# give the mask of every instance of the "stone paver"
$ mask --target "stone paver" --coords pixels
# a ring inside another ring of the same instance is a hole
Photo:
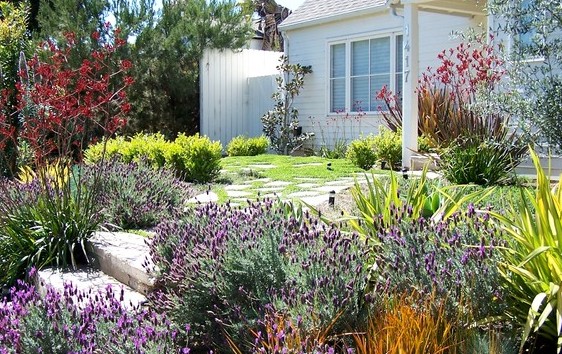
[[[338,180],[334,181],[330,181],[324,184],[327,186],[333,186],[342,185],[351,186],[354,184],[353,181],[343,180]]]
[[[257,191],[262,193],[265,192],[265,193],[272,192],[281,191],[286,187],[282,186],[274,186],[272,187],[262,187],[257,189]]]
[[[270,164],[255,164],[253,165],[248,165],[248,167],[253,168],[267,169],[271,169],[277,167],[277,166]]]
[[[57,269],[48,268],[37,272],[36,279],[37,289],[42,296],[45,296],[47,292],[47,286],[51,286],[60,293],[63,293],[65,284],[71,283],[75,288],[81,292],[86,293],[92,290],[93,295],[100,291],[105,296],[107,286],[111,286],[114,296],[119,300],[123,289],[123,306],[133,308],[142,305],[146,300],[145,296],[124,285],[114,278],[107,275],[100,271],[92,269],[84,269],[65,272]],[[80,304],[76,295],[75,296],[74,303]]]
[[[295,192],[288,195],[287,197],[292,198],[300,198],[305,197],[318,196],[319,194],[318,192],[312,191],[301,191],[299,192]]]
[[[242,182],[245,184],[247,184],[260,183],[258,182],[265,183],[269,182],[272,180],[269,178],[261,178],[257,179],[254,179]]]
[[[309,188],[318,187],[319,185],[315,183],[300,183],[296,185],[297,187],[302,188]]]
[[[218,200],[218,195],[212,191],[208,191],[208,192],[200,194],[188,200],[187,199],[187,203],[193,204],[196,203],[202,203],[217,202]]]
[[[283,187],[287,186],[291,184],[290,182],[282,181],[273,181],[265,184],[264,187]]]
[[[351,187],[348,185],[325,185],[327,186],[317,187],[319,188],[314,188],[315,191],[325,192],[328,193],[333,190],[334,191],[337,193],[338,193]]]
[[[328,200],[328,195],[319,195],[315,196],[305,197],[301,198],[302,201],[312,206],[316,206],[320,205]]]
[[[153,266],[149,256],[149,249],[145,237],[139,235],[123,232],[95,232],[89,240],[89,245],[93,252],[97,264],[100,270],[112,277],[129,286],[135,290],[145,294],[152,290],[154,283],[154,277],[146,271],[145,264],[152,268]]]
[[[229,186],[225,186],[225,190],[227,191],[242,190],[247,189],[251,186],[247,185],[227,185]]]
[[[242,197],[252,195],[253,193],[245,191],[235,190],[229,190],[228,189],[227,194],[229,197]]]

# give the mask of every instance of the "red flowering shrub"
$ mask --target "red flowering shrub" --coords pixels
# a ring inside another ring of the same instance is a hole
[[[440,153],[438,164],[447,178],[454,183],[465,183],[492,184],[510,180],[509,174],[519,163],[526,152],[527,142],[518,134],[508,127],[510,116],[493,104],[493,97],[502,78],[505,73],[504,62],[494,44],[478,40],[475,45],[462,43],[455,48],[444,50],[438,54],[439,64],[435,70],[429,69],[422,75],[417,89],[419,114],[418,125],[418,134],[425,137],[428,144]],[[388,110],[381,112],[389,128],[396,130],[402,126],[402,113],[401,104],[395,95],[383,87],[376,98],[385,101]]]
[[[20,60],[19,81],[16,86],[16,107],[7,107],[7,92],[3,92],[0,102],[0,152],[7,143],[15,144],[19,141],[25,141],[34,155],[32,166],[36,171],[28,174],[25,185],[12,181],[0,181],[0,285],[11,284],[25,274],[25,270],[34,265],[38,268],[53,265],[60,266],[75,265],[85,258],[84,242],[102,221],[101,207],[97,201],[103,175],[101,169],[90,183],[86,184],[80,165],[71,165],[82,160],[82,149],[96,139],[109,137],[125,124],[125,116],[130,107],[126,99],[125,89],[132,83],[132,78],[125,76],[132,63],[114,59],[114,52],[125,43],[119,36],[118,29],[111,35],[107,26],[108,33],[92,35],[99,40],[99,47],[90,56],[77,66],[70,61],[70,53],[76,49],[80,41],[72,34],[68,34],[64,43],[45,42],[39,49],[37,54],[28,61]],[[15,116],[6,112],[15,112]]]
[[[91,58],[83,60],[79,68],[72,67],[69,62],[69,55],[77,45],[77,40],[72,33],[67,34],[65,43],[44,42],[42,46],[42,51],[29,60],[20,72],[20,81],[16,84],[17,94],[17,105],[16,110],[22,126],[17,127],[12,124],[4,109],[0,113],[0,135],[4,138],[0,142],[1,150],[8,139],[21,138],[28,142],[35,155],[35,163],[38,167],[52,157],[68,158],[79,162],[82,158],[81,149],[100,136],[109,136],[126,124],[125,116],[131,108],[126,99],[125,88],[132,84],[132,78],[126,75],[126,71],[131,67],[131,63],[125,60],[117,63],[113,56],[117,48],[124,45],[124,41],[119,38],[119,31],[115,30],[113,44],[109,44],[106,38],[104,43],[97,32],[92,36],[100,41],[99,49],[91,53]],[[4,99],[0,107],[6,108]],[[1,97],[7,97],[5,92]]]
[[[489,114],[481,115],[474,107],[478,104],[477,95],[481,92],[493,92],[505,72],[504,63],[495,45],[478,41],[475,46],[469,43],[461,43],[455,48],[444,50],[438,54],[439,64],[435,70],[428,68],[419,81],[418,90],[418,105],[419,111],[418,130],[419,134],[428,137],[433,147],[446,147],[459,136],[464,135],[483,134],[487,136],[495,136],[507,122],[507,118],[496,114]],[[390,129],[395,130],[402,127],[402,108],[400,100],[394,93],[384,87],[377,93],[377,99],[383,100],[386,106],[382,113],[386,123]]]

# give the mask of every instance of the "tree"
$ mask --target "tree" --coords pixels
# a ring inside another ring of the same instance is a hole
[[[245,0],[243,4],[244,8],[254,12],[259,16],[259,28],[263,33],[262,49],[270,51],[272,50],[283,51],[283,38],[278,29],[278,25],[286,18],[288,17],[291,12],[288,8],[277,4],[275,0]]]
[[[299,64],[290,64],[287,56],[282,56],[280,60],[282,62],[277,67],[280,73],[276,80],[277,84],[277,90],[271,97],[276,101],[274,109],[265,114],[262,118],[264,134],[270,139],[271,145],[277,152],[286,155],[290,154],[299,149],[302,145],[311,135],[308,133],[299,132],[298,110],[293,105],[294,100],[299,94],[304,84],[304,78],[307,74],[312,73],[311,66],[303,66]]]
[[[4,104],[0,113],[7,117],[7,123],[10,129],[0,134],[0,141],[8,141],[8,143],[0,149],[0,175],[8,175],[15,170],[17,154],[17,140],[15,139],[20,123],[16,113],[16,101],[15,88],[20,58],[25,61],[25,57],[24,53],[28,51],[30,47],[29,34],[27,30],[28,14],[28,9],[25,4],[17,5],[2,1],[0,3],[0,90],[2,90],[2,99]]]
[[[562,3],[558,0],[489,0],[488,5],[489,10],[500,20],[498,29],[511,34],[512,44],[512,61],[510,70],[512,82],[521,88],[528,99],[532,101],[531,107],[536,107],[531,111],[527,111],[522,113],[535,129],[539,129],[543,139],[556,149],[562,150],[562,104],[560,100],[562,92],[562,38],[560,34],[560,27],[562,23]]]
[[[132,106],[127,133],[142,131],[152,132],[160,131],[172,139],[178,132],[196,133],[199,125],[199,62],[205,48],[242,48],[251,36],[250,17],[232,0],[225,1],[185,0],[163,0],[161,13],[155,13],[153,0],[93,0],[89,1],[67,0],[42,0],[38,18],[41,30],[38,35],[42,38],[62,38],[67,31],[73,32],[82,39],[74,61],[77,66],[97,44],[89,35],[95,30],[104,31],[109,14],[115,18],[115,27],[119,28],[123,37],[128,39],[128,45],[119,49],[120,59],[129,59],[134,63],[132,75],[136,81],[129,89],[129,98]]]
[[[171,138],[179,132],[196,133],[199,128],[199,63],[206,48],[237,49],[246,45],[252,33],[249,14],[245,12],[232,0],[227,1],[183,0],[164,0],[162,14],[154,28],[146,28],[138,37],[133,49],[133,60],[138,67],[137,81],[130,94],[134,115],[131,126],[134,131],[159,131]]]

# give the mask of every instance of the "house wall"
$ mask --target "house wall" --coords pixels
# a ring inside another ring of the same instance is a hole
[[[332,147],[336,139],[352,140],[362,135],[377,133],[382,122],[380,114],[370,114],[359,116],[355,114],[337,114],[329,113],[329,45],[331,41],[393,31],[403,31],[403,18],[385,11],[377,14],[331,23],[285,31],[288,42],[286,49],[290,62],[312,66],[313,73],[306,76],[304,88],[294,104],[299,111],[299,119],[304,131],[316,133],[311,147],[316,148],[324,144]],[[457,46],[460,42],[459,38],[451,35],[486,22],[486,17],[453,16],[438,13],[420,12],[420,72],[424,72],[428,66],[435,66],[437,62],[437,55],[441,50]]]
[[[206,135],[212,140],[221,142],[225,148],[232,138],[238,135],[257,136],[261,134],[261,116],[273,107],[271,96],[275,89],[275,77],[277,73],[276,67],[279,63],[279,59],[282,53],[248,49],[236,52],[229,50],[206,50],[200,64],[200,80],[201,134]]]

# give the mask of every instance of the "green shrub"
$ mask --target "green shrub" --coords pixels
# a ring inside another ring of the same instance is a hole
[[[124,145],[128,143],[123,136],[119,136],[108,140],[99,142],[95,144],[91,145],[85,150],[84,155],[84,159],[87,164],[95,164],[102,161],[102,158],[106,160],[110,160],[117,157],[122,158],[121,152]]]
[[[106,142],[106,161],[116,156],[123,162],[127,163],[144,161],[156,169],[166,166],[176,169],[177,174],[188,181],[197,182],[208,182],[215,178],[220,172],[220,161],[222,154],[222,145],[218,142],[212,142],[206,137],[201,137],[197,134],[189,137],[181,133],[174,142],[167,141],[161,133],[154,134],[138,134],[127,140],[122,137],[110,139]],[[103,155],[104,147],[104,141],[89,147],[85,153],[86,161],[90,163],[99,163]]]
[[[225,331],[236,343],[245,346],[243,353],[254,353],[247,346],[255,342],[251,331],[264,333],[263,316],[266,311],[286,314],[288,318],[302,318],[298,321],[310,334],[313,330],[332,327],[334,331],[346,330],[360,319],[363,290],[365,286],[366,270],[363,266],[365,245],[356,234],[345,234],[335,226],[317,227],[319,221],[308,213],[299,214],[300,222],[285,215],[286,207],[269,200],[259,203],[253,203],[244,209],[211,203],[199,206],[180,218],[166,220],[156,228],[156,236],[150,239],[150,255],[158,268],[157,283],[161,291],[149,295],[154,306],[166,312],[180,328],[189,323],[194,342],[225,348]]]
[[[29,267],[34,266],[39,269],[51,265],[64,267],[70,265],[75,266],[83,260],[85,255],[84,242],[98,227],[101,221],[99,207],[95,197],[99,181],[92,181],[92,189],[84,183],[82,170],[78,167],[69,169],[65,163],[54,167],[54,174],[40,171],[27,183],[5,180],[0,182],[0,285],[11,284],[17,279],[23,277]]]
[[[269,144],[269,140],[263,135],[259,137],[253,137],[237,136],[231,140],[227,147],[227,154],[230,156],[253,156],[266,153]]]
[[[430,140],[424,135],[420,135],[422,136],[418,136],[418,147],[417,151],[420,153],[427,153],[431,152],[432,148],[430,142]]]
[[[525,155],[527,149],[516,137],[514,140],[506,139],[495,140],[491,139],[482,140],[482,136],[474,136],[470,137],[460,137],[456,140],[446,149],[441,152],[437,165],[447,180],[454,184],[467,184],[472,183],[486,186],[505,183],[510,181],[513,177],[512,172]]]
[[[102,211],[105,223],[110,226],[115,226],[125,229],[143,229],[152,227],[171,215],[173,211],[179,209],[187,199],[192,196],[191,190],[186,183],[177,179],[173,171],[167,168],[155,169],[145,161],[133,162],[126,164],[115,160],[89,167],[90,173],[86,174],[87,177],[95,176],[96,172],[100,174],[103,182],[100,187],[98,202],[103,207]],[[91,182],[88,177],[86,183]]]
[[[191,136],[180,134],[173,143],[174,146],[167,150],[166,158],[167,162],[179,172],[188,181],[202,183],[211,181],[219,175],[221,167],[220,162],[222,156],[222,146],[219,141],[213,142],[206,136],[202,137],[198,134]]]
[[[400,128],[395,132],[383,127],[380,128],[379,134],[373,137],[373,141],[374,147],[378,161],[384,162],[391,169],[400,165],[402,157],[402,132]]]
[[[374,138],[375,137],[371,135],[369,136],[354,140],[349,144],[346,155],[347,159],[351,160],[353,164],[365,170],[370,170],[377,160],[377,155],[375,149]]]
[[[165,164],[165,152],[169,143],[161,133],[149,134],[141,134],[139,133],[129,140],[127,144],[123,144],[121,147],[120,153],[124,162],[128,163],[133,161],[138,162],[143,159],[150,163],[154,168],[162,168]]]
[[[524,328],[520,353],[526,341],[537,334],[550,340],[552,344],[557,343],[558,353],[562,346],[562,334],[560,330],[562,319],[562,291],[560,287],[562,280],[562,181],[558,182],[555,188],[551,189],[550,176],[546,175],[536,154],[530,151],[537,174],[537,184],[536,191],[521,189],[521,197],[506,213],[492,212],[492,216],[499,221],[510,237],[507,247],[502,248],[504,260],[499,266],[507,294],[506,300],[508,305],[506,313],[519,327]]]

